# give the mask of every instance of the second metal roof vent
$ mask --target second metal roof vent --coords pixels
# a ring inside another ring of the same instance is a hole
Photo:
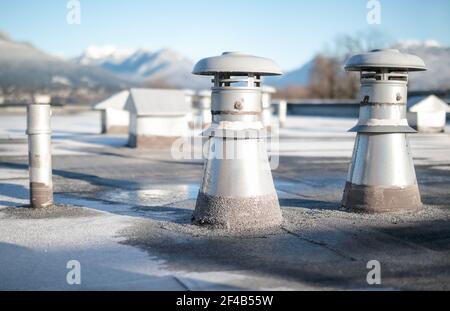
[[[420,209],[422,205],[409,145],[406,134],[416,132],[408,125],[406,114],[408,71],[426,70],[424,62],[416,56],[401,53],[397,50],[374,50],[369,53],[357,55],[350,58],[345,67],[347,71],[361,71],[361,89],[360,94],[361,102],[359,120],[358,124],[351,131],[358,132],[355,144],[352,161],[350,166],[342,204],[346,208],[368,212],[410,211]]]
[[[195,224],[235,230],[260,228],[276,226],[281,224],[282,216],[274,186],[267,153],[265,132],[261,119],[261,75],[280,75],[281,71],[275,63],[268,59],[235,52],[227,52],[220,56],[203,59],[196,64],[193,73],[199,75],[210,75],[214,76],[212,92],[212,125],[205,133],[209,138],[209,152],[205,165],[202,184],[198,196],[193,218]]]

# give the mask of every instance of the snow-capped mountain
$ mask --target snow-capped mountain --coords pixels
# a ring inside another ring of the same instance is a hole
[[[400,50],[400,51],[416,55],[422,58],[426,65],[428,70],[424,72],[410,74],[410,78],[409,89],[413,91],[445,90],[450,90],[450,47],[443,46],[435,41],[427,41],[423,42],[417,41],[407,41],[401,42],[392,47]]]
[[[101,47],[95,47],[91,46],[79,57],[74,60],[77,63],[95,65],[108,70],[113,73],[122,77],[150,85],[153,84],[179,88],[189,88],[198,89],[210,87],[209,79],[200,77],[193,76],[191,73],[194,63],[173,50],[163,49],[155,52],[145,49],[139,49],[134,51],[117,49],[111,46]]]
[[[144,49],[133,50],[127,49],[121,49],[111,46],[98,47],[94,46],[89,47],[81,56],[69,61],[41,51],[30,44],[14,41],[5,34],[0,33],[0,86],[31,89],[36,88],[72,88],[76,87],[116,89],[142,85],[159,87],[163,86],[181,88],[203,89],[211,87],[210,77],[200,77],[192,75],[193,62],[180,54],[168,49],[163,49],[155,52]],[[427,91],[450,90],[450,47],[444,46],[435,41],[404,41],[392,46],[401,51],[417,55],[424,59],[429,71],[410,74],[410,91]],[[311,60],[298,69],[286,73],[280,77],[270,77],[266,79],[266,83],[281,88],[292,85],[297,86],[305,86],[309,84],[311,72],[315,61]],[[342,64],[346,63],[344,58]]]
[[[414,91],[427,91],[450,90],[450,47],[443,46],[434,40],[424,41],[406,41],[395,44],[392,48],[398,49],[402,52],[413,54],[422,58],[427,66],[428,70],[424,72],[410,74],[409,90]],[[266,82],[279,88],[283,88],[289,86],[306,86],[309,84],[310,76],[314,63],[313,59],[300,68],[286,73],[280,77],[270,77],[266,79]],[[347,60],[342,59],[342,68]]]
[[[127,58],[133,54],[133,50],[129,49],[119,49],[114,46],[109,45],[100,47],[94,46],[89,46],[81,56],[75,59],[75,62],[84,65],[93,65],[97,66],[101,65],[106,62],[113,63],[119,63]]]
[[[18,42],[10,38],[5,34],[0,33],[0,87],[27,90],[70,88],[104,88],[114,90],[129,87],[130,83],[103,69],[93,66],[78,65],[58,57],[51,55],[40,50],[28,43]]]

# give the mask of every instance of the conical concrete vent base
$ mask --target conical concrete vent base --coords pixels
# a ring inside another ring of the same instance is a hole
[[[256,139],[240,140],[226,139],[219,137],[211,137],[209,141],[212,145],[209,156],[205,163],[203,181],[199,193],[193,217],[194,224],[233,230],[259,229],[279,226],[282,222],[282,215],[273,181],[267,153],[265,139]],[[238,156],[227,159],[222,152],[230,151],[230,146],[239,151]]]
[[[345,188],[342,202],[342,206],[346,209],[357,212],[374,213],[403,212],[414,212],[422,209],[422,204],[418,186],[394,187],[370,186],[352,184],[347,182]]]
[[[216,196],[211,196],[204,193],[200,192],[198,196],[196,206],[193,217],[194,224],[208,226],[219,229],[241,230],[246,229],[260,229],[280,226],[282,222],[282,214],[279,205],[277,195],[242,198],[236,198]]]
[[[356,139],[355,148],[343,197],[342,206],[348,210],[372,213],[395,212],[406,212],[417,211],[422,208],[422,204],[408,141],[404,133],[377,134],[367,133],[359,133]]]

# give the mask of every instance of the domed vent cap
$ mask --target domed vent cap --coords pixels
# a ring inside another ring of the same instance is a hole
[[[427,69],[423,60],[417,56],[409,54],[402,53],[398,50],[394,49],[376,49],[368,53],[360,54],[352,56],[346,63],[345,68],[348,71],[355,71],[372,70],[376,68],[398,69],[405,71],[423,71]]]
[[[239,52],[226,52],[219,56],[206,58],[199,61],[194,67],[193,74],[200,75],[214,75],[217,73],[228,73],[236,75],[245,75],[252,74],[264,76],[281,75],[282,71],[276,63],[269,59],[255,56]]]

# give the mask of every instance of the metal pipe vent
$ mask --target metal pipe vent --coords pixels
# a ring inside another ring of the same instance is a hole
[[[358,124],[349,131],[357,132],[355,145],[342,202],[343,207],[354,210],[369,212],[407,211],[420,209],[422,205],[409,145],[406,134],[416,132],[408,125],[406,114],[408,72],[426,70],[424,62],[416,56],[401,53],[397,50],[375,50],[369,53],[356,55],[349,59],[345,68],[349,71],[360,71],[361,79],[360,97],[361,101]]]
[[[282,74],[280,68],[270,60],[238,52],[227,52],[220,56],[203,59],[196,64],[193,74],[214,76],[211,101],[211,111],[213,118],[211,126],[204,134],[209,137],[209,152],[205,165],[201,187],[197,199],[193,220],[195,224],[228,229],[249,229],[276,226],[281,223],[282,218],[269,164],[266,145],[266,136],[261,119],[262,105],[261,76]]]

